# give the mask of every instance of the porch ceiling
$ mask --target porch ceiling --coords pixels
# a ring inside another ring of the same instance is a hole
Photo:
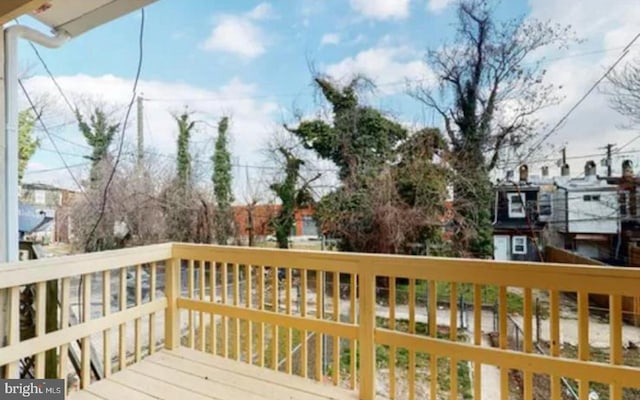
[[[32,16],[55,31],[63,31],[73,37],[77,36],[89,30],[143,7],[156,1],[157,0],[84,0],[80,1],[74,0],[50,0],[45,2],[46,4],[31,13]]]
[[[49,0],[2,0],[0,3],[0,24],[4,24],[9,22],[15,18],[22,16],[24,14],[29,13],[43,6]]]

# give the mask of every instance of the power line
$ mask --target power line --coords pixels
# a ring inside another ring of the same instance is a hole
[[[638,33],[624,48],[623,52],[609,68],[605,72],[587,91],[565,114],[542,138],[535,146],[533,146],[524,158],[526,160],[554,133],[564,124],[569,117],[587,98],[598,86],[615,68],[629,53],[630,48],[640,37],[640,33]]]
[[[59,156],[64,165],[64,167],[68,170],[69,174],[76,185],[79,189],[89,201],[88,197],[84,191],[82,186],[71,170],[66,161],[62,155],[57,145],[53,139],[46,125],[42,119],[42,115],[37,112],[35,105],[21,80],[17,80],[31,108],[34,112],[39,123],[49,139],[56,152]]]
[[[139,52],[136,72],[132,88],[132,95],[126,111],[122,127],[118,151],[111,172],[107,181],[103,192],[101,205],[98,217],[89,234],[85,243],[85,250],[87,250],[92,239],[97,229],[105,214],[107,198],[109,189],[117,169],[121,157],[124,144],[124,139],[126,132],[126,128],[129,120],[130,114],[137,97],[137,89],[142,69],[142,66],[144,58],[144,39],[145,17],[145,9],[142,7],[138,42],[138,48]]]
[[[24,175],[29,175],[38,174],[57,171],[73,168],[84,167],[90,165],[90,163],[79,163],[81,164],[76,164],[68,165],[60,167],[44,169],[30,171],[26,171]]]

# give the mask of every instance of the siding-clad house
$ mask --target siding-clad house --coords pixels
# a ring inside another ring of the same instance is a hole
[[[520,166],[519,181],[508,180],[498,183],[495,187],[495,200],[493,212],[494,244],[494,259],[499,260],[530,261],[541,261],[542,232],[553,213],[552,194],[554,189],[546,177],[529,177],[527,165]]]

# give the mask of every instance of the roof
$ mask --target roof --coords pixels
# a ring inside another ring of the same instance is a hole
[[[31,233],[39,230],[46,226],[52,219],[52,218],[38,212],[36,208],[28,204],[20,203],[19,206],[19,227],[18,229],[20,233]]]
[[[66,189],[47,184],[43,183],[24,183],[21,185],[23,189],[36,190],[40,190],[59,191],[69,191]]]

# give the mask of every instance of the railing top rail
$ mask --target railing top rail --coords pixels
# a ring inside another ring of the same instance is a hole
[[[431,280],[552,289],[564,291],[583,291],[619,295],[637,296],[640,279],[640,268],[623,268],[617,267],[552,263],[514,262],[487,260],[376,254],[323,252],[302,250],[286,250],[190,244],[174,244],[173,255],[178,258],[298,268],[306,268],[347,273],[373,273],[379,276],[411,278]]]
[[[20,262],[0,264],[0,289],[55,279],[108,270],[145,263],[170,259],[172,255],[172,243],[161,244],[116,250],[69,256],[56,257]]]

